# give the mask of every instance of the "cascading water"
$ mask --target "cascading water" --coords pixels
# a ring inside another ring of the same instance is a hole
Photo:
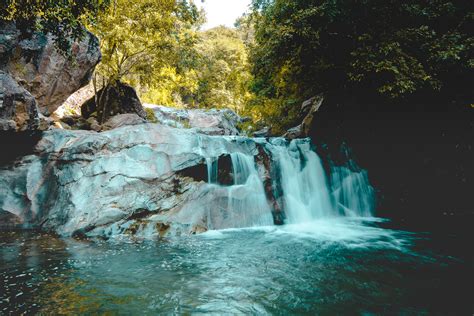
[[[208,183],[217,183],[218,168],[217,159],[213,158],[206,158],[207,169],[208,175]]]
[[[226,221],[225,225],[229,227],[239,227],[262,226],[273,225],[273,220],[270,207],[267,202],[262,181],[259,176],[254,160],[253,156],[237,152],[230,155],[232,163],[233,184],[229,186],[221,185],[217,184],[218,172],[218,159],[214,158],[207,158],[206,160],[208,169],[209,189],[213,191],[216,196],[219,196],[219,201],[224,201],[217,206],[224,209],[217,210],[225,212]],[[210,222],[209,226],[214,226]]]
[[[356,167],[354,172],[350,167],[332,166],[331,169],[331,183],[333,195],[339,213],[345,216],[354,216],[371,217],[374,208],[375,196],[374,190],[369,183],[367,173],[365,170],[361,170]]]
[[[280,178],[283,196],[284,209],[287,217],[287,222],[293,224],[307,222],[319,218],[334,215],[334,209],[331,200],[328,183],[320,160],[316,153],[312,151],[308,142],[303,142],[296,140],[291,142],[288,146],[281,145],[274,148],[273,152],[277,165],[280,170]]]
[[[367,217],[371,216],[374,204],[374,191],[368,182],[367,173],[355,167],[335,166],[331,168],[330,182],[326,176],[321,160],[312,148],[309,140],[295,140],[288,142],[283,139],[277,138],[262,144],[271,158],[271,168],[275,169],[272,187],[280,189],[279,200],[280,206],[286,216],[285,223],[292,224],[305,223],[324,218],[347,216]],[[218,177],[219,167],[217,158],[206,158],[209,186],[227,201],[225,209],[229,227],[243,227],[269,225],[273,225],[272,207],[265,190],[261,175],[258,171],[254,155],[239,152],[231,153],[233,185],[227,186],[218,184]]]

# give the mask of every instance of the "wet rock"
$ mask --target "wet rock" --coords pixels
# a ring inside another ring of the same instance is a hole
[[[278,199],[280,194],[278,194],[281,190],[273,185],[279,183],[279,181],[271,181],[278,176],[272,165],[272,161],[271,154],[265,150],[264,146],[258,145],[258,155],[255,157],[258,165],[264,167],[260,169],[260,173],[263,180],[264,187],[266,196],[268,201],[272,207],[272,213],[275,226],[276,225],[283,225],[285,217],[282,206],[283,202]]]
[[[234,225],[231,219],[236,221],[245,219],[229,213],[226,208],[229,202],[225,187],[210,190],[204,175],[206,158],[224,156],[231,152],[241,152],[251,156],[257,153],[256,144],[253,140],[242,137],[238,138],[216,137],[204,135],[188,130],[181,130],[157,124],[142,124],[133,126],[126,126],[99,133],[90,131],[55,129],[44,132],[43,137],[36,146],[34,155],[28,155],[11,165],[0,168],[0,211],[12,214],[23,224],[57,232],[63,235],[108,236],[132,231],[137,234],[189,234],[209,229],[228,228]],[[201,169],[201,177],[196,177],[187,171]],[[253,194],[241,187],[235,194]],[[170,225],[169,229],[157,228],[159,223]]]

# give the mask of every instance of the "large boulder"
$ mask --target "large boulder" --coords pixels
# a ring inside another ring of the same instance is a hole
[[[245,118],[242,118],[233,111],[229,109],[179,109],[168,107],[149,104],[145,104],[145,107],[152,109],[159,123],[170,126],[180,128],[188,128],[203,134],[212,135],[240,135],[239,124],[245,121]]]
[[[81,106],[81,113],[84,118],[88,118],[91,116],[95,116],[98,122],[102,123],[106,122],[109,118],[119,114],[135,114],[144,119],[148,117],[134,88],[127,84],[120,82],[116,82],[108,85],[97,92],[97,96],[93,96]],[[96,100],[99,104],[97,107]]]
[[[69,52],[59,52],[56,48],[52,35],[42,33],[22,34],[16,27],[14,23],[1,23],[0,28],[0,70],[4,73],[1,83],[2,94],[0,98],[3,108],[2,112],[14,113],[11,120],[16,122],[16,127],[12,124],[8,125],[10,130],[27,128],[32,129],[37,128],[41,125],[20,123],[25,120],[23,112],[18,110],[18,102],[25,102],[32,106],[31,96],[35,102],[37,116],[32,120],[37,120],[40,115],[49,116],[74,92],[89,82],[95,66],[100,60],[101,56],[98,39],[92,34],[87,31],[82,39],[72,42]],[[10,101],[13,94],[17,103]],[[28,101],[21,101],[21,99],[28,99]],[[11,109],[6,109],[7,105]]]

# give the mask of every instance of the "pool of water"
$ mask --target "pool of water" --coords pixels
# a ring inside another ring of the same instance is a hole
[[[471,298],[472,262],[449,253],[449,249],[436,247],[436,238],[429,233],[412,233],[380,227],[383,223],[373,220],[333,220],[319,221],[303,225],[212,231],[201,235],[163,239],[143,239],[117,238],[106,240],[78,240],[63,238],[37,232],[0,232],[0,314],[40,313],[57,314],[97,313],[151,315],[162,314],[318,314],[322,315],[343,314],[400,314],[471,315],[473,311]]]

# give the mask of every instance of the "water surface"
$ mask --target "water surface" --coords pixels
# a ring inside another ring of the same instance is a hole
[[[322,314],[341,314],[468,315],[472,314],[471,291],[464,286],[470,286],[472,268],[465,258],[450,255],[449,250],[438,248],[432,235],[425,233],[412,233],[380,228],[381,223],[373,220],[338,219],[313,222],[305,225],[212,231],[201,235],[164,239],[141,239],[119,238],[107,240],[75,240],[34,232],[0,232],[0,314],[12,314],[40,312],[47,314],[98,313],[152,315],[159,313],[170,314],[228,313],[235,314]]]

